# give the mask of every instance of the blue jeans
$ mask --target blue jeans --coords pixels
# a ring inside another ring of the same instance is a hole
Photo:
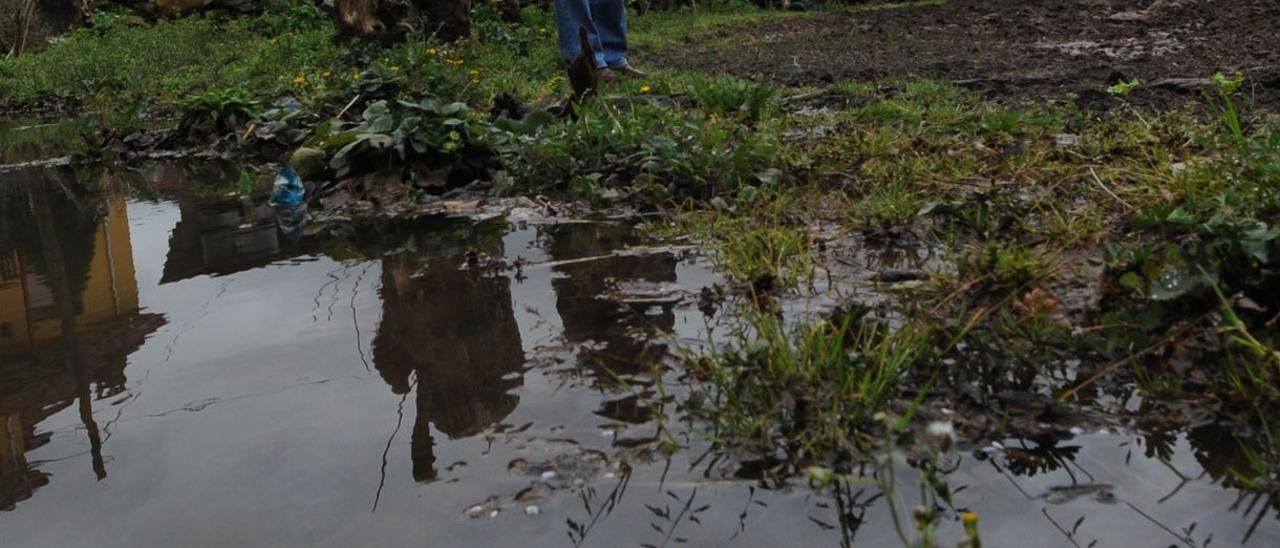
[[[588,30],[588,37],[595,52],[595,63],[597,67],[619,68],[627,65],[626,16],[625,0],[555,0],[555,7],[559,47],[566,62],[572,61],[580,52],[580,43],[578,30],[581,25]]]

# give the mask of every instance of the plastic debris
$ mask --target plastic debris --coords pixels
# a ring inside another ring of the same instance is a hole
[[[300,177],[292,167],[284,164],[276,176],[271,196],[271,206],[282,205],[292,206],[301,204],[305,197],[305,190]]]

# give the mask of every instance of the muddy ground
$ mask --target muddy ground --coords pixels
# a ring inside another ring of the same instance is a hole
[[[648,63],[749,76],[789,85],[820,85],[842,80],[869,81],[908,76],[952,81],[982,91],[997,100],[1030,101],[1075,98],[1083,107],[1106,108],[1119,103],[1103,90],[1120,78],[1138,78],[1144,85],[1125,99],[1137,104],[1161,108],[1199,99],[1200,81],[1219,71],[1242,71],[1251,79],[1245,90],[1266,111],[1280,109],[1280,2],[1265,0],[1059,0],[1038,3],[1021,0],[956,0],[939,5],[832,12],[792,18],[774,18],[728,26],[687,37],[685,49],[651,53]]]

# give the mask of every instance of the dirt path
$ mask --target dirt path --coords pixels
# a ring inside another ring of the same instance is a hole
[[[790,85],[827,83],[842,80],[864,81],[909,76],[956,81],[1000,99],[1026,100],[1076,98],[1083,107],[1104,108],[1117,102],[1102,90],[1116,79],[1137,77],[1145,85],[1127,98],[1133,102],[1156,107],[1198,98],[1196,80],[1206,78],[1217,71],[1243,70],[1251,80],[1245,92],[1255,95],[1257,104],[1273,112],[1280,110],[1280,2],[1273,0],[1053,0],[1042,2],[1019,0],[953,0],[945,4],[823,14],[739,24],[688,37],[684,51],[654,52],[648,61],[659,66],[684,67],[756,77]]]

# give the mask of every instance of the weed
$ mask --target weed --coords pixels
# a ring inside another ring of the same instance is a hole
[[[785,286],[795,286],[812,274],[811,238],[807,231],[799,228],[756,226],[725,233],[725,238],[718,246],[720,251],[717,255],[729,271],[750,280],[766,275],[777,275]]]
[[[865,454],[865,441],[875,426],[874,417],[900,390],[904,372],[925,352],[925,339],[919,331],[907,327],[896,330],[868,317],[865,311],[835,314],[830,321],[810,325],[792,326],[770,313],[748,313],[748,328],[739,333],[737,342],[726,349],[688,365],[696,376],[706,380],[710,411],[705,418],[712,424],[712,434],[722,447],[749,447],[769,453],[776,449],[794,449],[813,456]]]
[[[1023,290],[1048,277],[1056,265],[1054,258],[1038,248],[991,242],[971,249],[957,256],[956,267],[960,279],[969,280],[984,280],[977,286],[998,294]]]
[[[749,124],[763,120],[775,107],[776,92],[772,86],[765,84],[758,84],[730,76],[720,76],[693,83],[689,86],[688,93],[708,114],[735,118]]]
[[[667,105],[638,101],[628,105],[618,106],[602,99],[583,106],[576,122],[546,127],[542,138],[510,158],[509,166],[520,179],[519,189],[526,192],[549,187],[567,190],[582,197],[599,198],[627,190],[642,193],[659,202],[691,198],[707,200],[719,195],[734,194],[750,186],[760,185],[774,178],[770,169],[783,164],[783,158],[769,136],[732,122],[694,119]]]
[[[330,167],[335,170],[338,177],[386,170],[394,165],[404,171],[417,170],[423,174],[455,163],[455,158],[487,157],[488,153],[473,145],[468,128],[469,108],[463,103],[443,103],[432,96],[416,102],[400,101],[393,103],[378,101],[370,104],[364,111],[361,123],[329,139],[330,148],[341,144],[330,161]]]
[[[1211,81],[1216,95],[1212,94],[1207,90],[1203,92],[1205,99],[1218,113],[1222,122],[1237,142],[1243,142],[1245,136],[1239,113],[1232,97],[1242,84],[1244,79],[1243,75],[1237,72],[1234,78],[1228,78],[1219,72],[1212,76]]]
[[[260,105],[248,91],[239,88],[225,89],[214,88],[204,92],[192,95],[180,101],[179,106],[182,117],[179,126],[179,133],[189,135],[205,135],[226,133],[241,129],[256,115]]]
[[[1117,82],[1107,87],[1106,92],[1111,95],[1117,97],[1124,97],[1130,94],[1135,89],[1141,85],[1140,81],[1136,78]]]

